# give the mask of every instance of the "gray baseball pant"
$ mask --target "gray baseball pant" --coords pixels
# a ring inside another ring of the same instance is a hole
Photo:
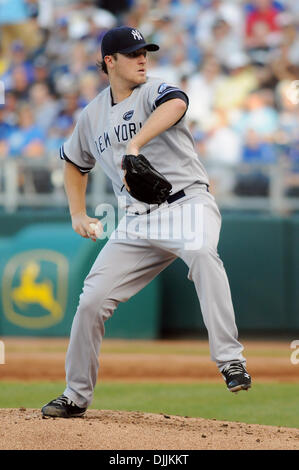
[[[92,401],[94,388],[98,377],[100,347],[105,331],[105,321],[110,318],[120,302],[125,302],[145,286],[179,256],[189,267],[188,278],[193,281],[199,299],[204,322],[208,332],[211,359],[215,361],[220,371],[229,362],[240,361],[245,365],[246,361],[242,354],[243,347],[237,339],[238,335],[228,279],[217,249],[221,224],[221,216],[213,197],[204,186],[188,193],[185,197],[169,205],[166,203],[148,215],[128,216],[124,218],[99,254],[85,280],[77,311],[73,321],[66,359],[66,377],[67,387],[63,393],[80,407],[87,407]],[[201,211],[200,228],[197,243],[189,245],[182,237],[176,237],[171,229],[170,237],[158,236],[151,238],[141,237],[139,232],[131,227],[139,223],[143,228],[150,225],[152,219],[159,216],[162,221],[174,218],[174,225],[178,225],[177,213],[187,208],[185,216]]]

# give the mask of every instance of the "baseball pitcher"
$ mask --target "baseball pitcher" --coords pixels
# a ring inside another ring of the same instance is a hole
[[[188,278],[194,282],[209,340],[211,358],[217,365],[230,391],[249,390],[252,381],[246,369],[246,361],[242,354],[243,348],[239,341],[228,279],[217,249],[221,224],[221,217],[214,198],[210,193],[208,176],[195,151],[192,138],[184,120],[188,105],[188,97],[181,89],[158,78],[147,78],[147,53],[157,51],[160,46],[147,43],[139,31],[129,27],[119,27],[108,31],[102,39],[102,71],[108,75],[110,85],[82,110],[74,132],[61,148],[60,156],[64,161],[64,178],[73,229],[83,237],[96,240],[96,229],[100,222],[86,214],[85,197],[88,175],[97,161],[111,180],[116,197],[122,198],[127,212],[99,254],[85,280],[77,311],[73,321],[66,359],[66,387],[62,395],[42,407],[43,416],[66,417],[82,416],[91,403],[98,375],[100,346],[105,332],[105,321],[110,318],[120,302],[125,302],[139,291],[179,256],[189,267]],[[187,236],[184,230],[187,226],[194,227]]]

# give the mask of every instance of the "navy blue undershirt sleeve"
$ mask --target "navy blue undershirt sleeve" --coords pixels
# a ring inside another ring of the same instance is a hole
[[[161,96],[157,98],[155,102],[155,108],[164,103],[172,99],[181,99],[186,103],[187,107],[185,112],[183,115],[174,125],[178,124],[184,117],[187,111],[189,103],[189,101],[188,97],[183,91],[179,90],[175,90]]]

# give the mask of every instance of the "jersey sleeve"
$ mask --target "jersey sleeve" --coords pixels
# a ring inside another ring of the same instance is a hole
[[[82,174],[87,173],[91,171],[94,166],[96,162],[95,158],[91,154],[89,150],[89,146],[87,136],[89,133],[88,125],[86,115],[83,110],[80,116],[73,132],[66,142],[60,147],[60,158],[75,165]]]
[[[154,111],[157,107],[163,103],[172,99],[178,98],[183,100],[186,104],[188,109],[189,99],[186,93],[176,86],[174,85],[168,84],[164,82],[154,82],[151,86],[149,92],[149,96],[148,98],[151,111]],[[185,112],[178,122],[185,116],[186,112]]]

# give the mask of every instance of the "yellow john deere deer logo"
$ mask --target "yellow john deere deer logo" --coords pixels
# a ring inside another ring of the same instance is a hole
[[[9,260],[4,270],[2,287],[4,312],[7,318],[13,323],[19,326],[26,328],[40,329],[49,327],[61,321],[63,317],[66,305],[67,292],[66,292],[68,268],[68,262],[64,255],[57,252],[49,250],[33,250],[18,254]]]

